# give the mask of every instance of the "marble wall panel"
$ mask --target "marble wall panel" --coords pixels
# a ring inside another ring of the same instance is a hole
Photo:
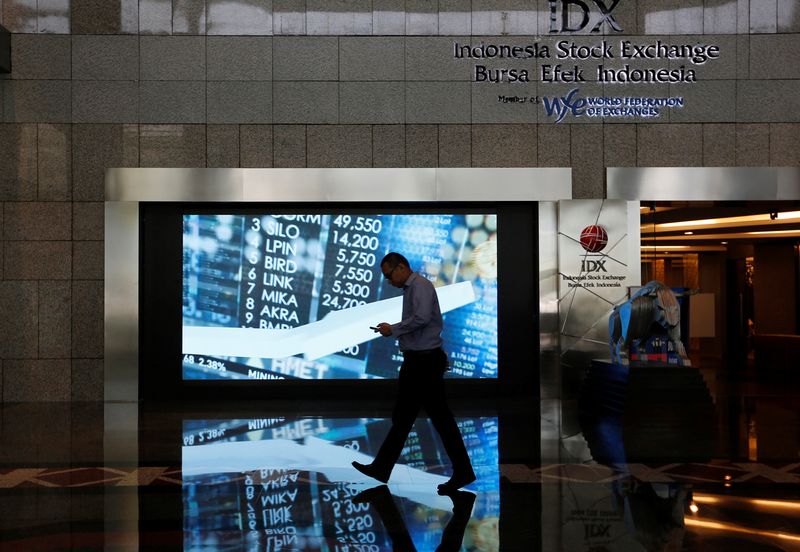
[[[37,198],[38,162],[38,139],[37,124],[0,124],[0,201],[16,201],[33,200]]]
[[[585,199],[605,197],[605,168],[603,162],[603,124],[591,124],[589,125],[571,125],[570,139],[571,137],[572,196],[576,199]],[[543,131],[540,126],[540,133]]]
[[[373,14],[371,0],[306,0],[306,30],[309,35],[372,35]]]
[[[703,32],[709,34],[736,34],[738,25],[738,17],[739,7],[737,2],[728,0],[706,0],[703,13]]]
[[[405,167],[405,125],[374,125],[372,128],[372,158],[374,167]]]
[[[273,35],[306,35],[306,5],[305,0],[273,0]]]
[[[206,33],[206,9],[205,2],[198,2],[195,0],[173,0],[172,5],[172,33],[176,35],[180,34],[195,35],[202,35]]]
[[[472,13],[471,6],[460,0],[439,0],[438,6],[439,10],[438,19],[438,33],[441,35],[472,35]]]
[[[406,37],[405,73],[407,81],[472,81],[473,65],[472,60],[460,58],[454,58],[454,42],[460,45],[467,45],[472,43],[469,37]]]
[[[800,63],[787,63],[787,60],[795,60],[800,58],[800,34],[776,34],[772,35],[755,35],[750,37],[749,44],[750,79],[800,79]]]
[[[667,35],[680,34],[702,34],[704,18],[704,0],[640,0],[637,4],[637,13],[639,20],[639,33],[650,35],[663,34]]]
[[[71,203],[67,202],[6,202],[4,206],[3,229],[3,240],[26,240],[39,241],[70,240],[72,236],[72,222]]]
[[[777,10],[778,0],[751,0],[749,4],[749,22],[750,24],[749,33],[773,33],[777,32]]]
[[[206,167],[206,125],[141,125],[140,130],[140,167]]]
[[[84,280],[102,280],[104,276],[104,241],[73,241],[73,265],[72,276],[73,280],[83,279]]]
[[[770,133],[769,124],[737,124],[735,144],[736,152],[736,166],[768,166],[770,157]]]
[[[208,81],[207,86],[207,123],[212,124],[237,123],[243,124],[272,123],[272,82],[244,81]]]
[[[73,359],[71,362],[71,375],[72,379],[71,396],[71,401],[102,401],[104,396],[104,364],[102,359]],[[81,446],[79,451],[85,451],[85,446]],[[81,436],[85,439],[85,432],[81,432]],[[100,446],[102,446],[102,437],[101,440]]]
[[[737,35],[736,40],[736,79],[749,79],[750,71],[750,37]]]
[[[87,34],[116,34],[123,31],[123,3],[117,0],[70,0],[70,13],[72,33],[80,35]]]
[[[207,141],[207,154],[206,158],[208,167],[231,168],[239,167],[240,163],[240,149],[244,149],[240,142],[240,127],[234,124],[216,125],[209,124],[206,129]]]
[[[207,35],[228,35],[232,36],[243,35],[268,35],[272,33],[273,27],[272,13],[273,9],[273,0],[207,0],[206,7]]]
[[[210,81],[225,81],[229,80],[240,81],[268,81],[272,79],[272,37],[207,37],[207,76]]]
[[[76,240],[102,240],[104,237],[104,204],[101,202],[74,202],[72,205],[72,238]]]
[[[138,20],[139,34],[144,35],[168,35],[172,34],[172,0],[139,0]]]
[[[273,78],[278,81],[322,81],[337,80],[339,76],[339,49],[337,37],[274,37],[273,42]]]
[[[12,34],[11,52],[12,56],[12,75],[14,79],[69,79],[71,75],[71,40],[69,36],[38,34]]]
[[[777,32],[782,33],[795,33],[800,32],[800,5],[794,0],[777,0]]]
[[[135,81],[87,81],[74,81],[72,92],[72,123],[135,123],[139,121],[139,83]],[[147,88],[152,88],[148,83]]]
[[[638,124],[637,149],[637,165],[658,167],[663,166],[684,166],[689,167],[702,166],[702,127],[698,124]]]
[[[372,167],[372,133],[370,125],[308,125],[307,130],[307,163],[309,167]]]
[[[242,167],[265,168],[273,167],[273,127],[270,125],[242,125],[240,128],[240,161]]]
[[[439,153],[438,166],[443,167],[471,167],[472,143],[472,137],[470,125],[439,125]]]
[[[571,162],[571,130],[572,125],[541,125],[538,130],[538,165],[544,167],[569,167]]]
[[[770,166],[795,167],[800,166],[800,131],[800,123],[778,123],[769,125],[770,131]]]
[[[140,83],[139,90],[139,122],[156,124],[163,123],[205,123],[207,119],[206,90],[206,81],[145,81]]]
[[[78,201],[104,201],[104,189],[105,167],[139,167],[139,125],[105,124],[77,124],[72,126],[72,162],[73,200]]]
[[[541,105],[530,100],[536,98],[538,94],[538,86],[536,82],[524,83],[502,83],[498,84],[478,82],[471,84],[472,123],[534,123],[538,121]]]
[[[535,124],[489,124],[485,125],[472,125],[472,167],[533,167],[538,166],[538,130]]]
[[[710,167],[736,166],[736,124],[705,124],[703,127],[703,165]]]
[[[339,57],[340,61],[339,78],[344,81],[402,81],[405,77],[404,57],[405,53],[405,37],[344,37],[339,40]]]
[[[70,358],[71,354],[71,284],[68,280],[56,281],[49,281],[45,280],[39,282],[39,305],[38,320],[39,358]]]
[[[16,281],[6,280],[0,282],[0,312],[8,313],[12,312],[16,315],[0,317],[0,335],[5,336],[0,341],[0,358],[7,359],[15,359],[36,358],[38,354],[38,283],[34,281]]]
[[[800,121],[800,80],[767,80],[763,81],[751,80],[737,82],[737,104],[736,121],[741,122],[795,122]]]
[[[37,24],[39,33],[46,33],[69,34],[71,26],[70,23],[70,0],[39,0],[38,5]]]
[[[71,199],[71,160],[72,156],[71,141],[71,129],[69,125],[53,124],[38,124],[37,141],[38,153],[37,157],[38,171],[38,179],[37,198],[42,201],[63,201]]]
[[[4,0],[2,7],[2,25],[13,33],[36,33],[38,30],[38,23],[37,0]]]
[[[144,81],[152,80],[167,81],[182,81],[206,80],[206,38],[194,36],[141,36],[140,41],[140,78]]]
[[[71,82],[64,80],[11,80],[4,82],[3,100],[4,104],[4,121],[11,122],[69,123],[71,116]]]
[[[669,110],[669,122],[687,122],[691,123],[702,122],[736,122],[736,81],[718,81],[702,81],[694,83],[670,85],[670,97],[684,97],[685,103],[683,108]]]
[[[532,9],[532,2],[525,0],[473,0],[472,6],[471,33],[475,35],[537,35],[539,17],[537,9]]]
[[[381,36],[394,35],[405,35],[405,0],[372,0],[372,34]]]
[[[438,82],[407,82],[405,95],[406,101],[406,122],[411,123],[421,124],[428,123],[469,123],[472,117],[471,98],[471,87],[469,83]]]
[[[438,127],[435,125],[411,124],[406,126],[406,162],[408,167],[438,167]]]
[[[120,80],[129,81],[138,80],[140,74],[139,65],[139,38],[134,36],[114,35],[74,35],[72,39],[72,79],[77,80]]]
[[[3,373],[4,380],[3,387],[3,402],[29,402],[69,401],[71,397],[71,361],[67,359],[46,359],[42,360],[4,360]]]
[[[307,167],[306,154],[307,150],[306,145],[307,142],[306,137],[307,131],[305,125],[276,125],[273,127],[274,137],[274,167],[281,167],[294,168]]]
[[[340,122],[344,124],[399,124],[405,122],[405,82],[342,82],[339,86],[340,106],[339,104]]]
[[[749,33],[750,21],[750,0],[737,0],[737,33],[745,35]]]
[[[104,300],[102,280],[73,280],[72,288],[72,358],[102,358],[104,349],[103,310]]]
[[[632,167],[637,166],[636,146],[637,142],[637,125],[628,123],[627,124],[603,125],[604,162],[606,167]]]
[[[339,122],[338,82],[274,82],[273,87],[273,119],[275,123],[290,124],[335,124]]]
[[[10,280],[67,280],[71,278],[72,268],[72,246],[70,241],[14,241],[6,240],[4,244],[4,277]]]
[[[405,5],[405,34],[409,36],[416,35],[435,35],[439,34],[439,15],[437,3],[426,0],[406,0]]]

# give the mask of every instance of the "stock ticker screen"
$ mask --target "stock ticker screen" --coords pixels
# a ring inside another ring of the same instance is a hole
[[[406,255],[413,269],[434,283],[445,322],[442,336],[450,361],[449,377],[472,378],[496,378],[498,362],[497,311],[497,215],[485,213],[465,214],[412,214],[314,213],[310,214],[183,214],[182,360],[183,380],[395,379],[402,360],[395,338],[384,338],[369,328],[381,322],[396,323],[401,318],[402,292],[383,281],[379,261],[391,250]]]
[[[391,423],[389,419],[279,418],[183,421],[182,473],[184,550],[298,550],[344,552],[380,552],[393,549],[392,536],[386,531],[392,520],[383,518],[380,506],[356,500],[359,493],[378,484],[351,467],[350,461],[370,462]],[[428,419],[418,419],[388,483],[393,502],[399,512],[400,522],[418,551],[434,551],[439,546],[454,515],[454,501],[436,493],[436,486],[449,478],[447,455]],[[478,479],[466,489],[475,494],[468,522],[463,524],[460,550],[494,552],[499,546],[500,495],[498,457],[498,423],[496,417],[458,417],[457,421]]]

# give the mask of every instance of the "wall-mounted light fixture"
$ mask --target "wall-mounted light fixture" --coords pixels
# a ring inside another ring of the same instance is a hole
[[[1,26],[0,27],[0,73],[11,73],[11,34],[8,30]]]

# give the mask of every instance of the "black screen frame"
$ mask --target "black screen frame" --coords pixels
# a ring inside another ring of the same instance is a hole
[[[538,202],[443,202],[365,203],[321,203],[141,202],[140,206],[139,291],[139,399],[218,400],[324,399],[345,398],[362,400],[393,395],[397,382],[391,379],[383,380],[183,380],[181,366],[183,214],[262,214],[270,212],[292,214],[322,213],[386,214],[491,213],[498,214],[498,377],[490,379],[448,378],[449,394],[456,397],[517,396],[539,398],[539,377]]]

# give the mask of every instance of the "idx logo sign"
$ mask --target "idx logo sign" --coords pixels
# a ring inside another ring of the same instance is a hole
[[[568,33],[577,32],[583,30],[589,23],[592,10],[587,3],[582,0],[549,0],[550,14],[550,33],[557,33],[561,32]],[[592,33],[598,33],[605,22],[616,32],[623,32],[622,28],[613,16],[611,12],[617,7],[621,0],[611,0],[609,8],[606,1],[602,0],[591,0],[599,13],[599,17],[590,31]],[[582,14],[582,19],[579,25],[572,27],[570,25],[570,11],[571,7],[580,9]],[[561,12],[560,23],[560,28],[558,15],[559,7]]]
[[[596,272],[608,272],[605,265],[607,259],[597,260],[593,260],[585,259],[581,261],[581,272],[589,273]]]

